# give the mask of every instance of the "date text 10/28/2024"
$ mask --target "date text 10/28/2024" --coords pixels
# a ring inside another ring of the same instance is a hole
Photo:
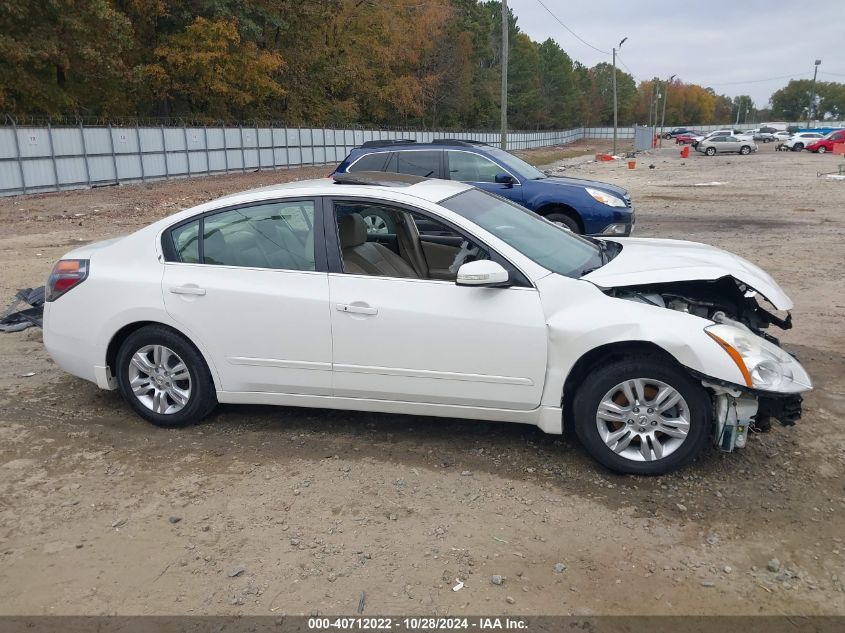
[[[418,631],[453,630],[527,630],[529,624],[521,618],[499,617],[478,617],[474,618],[456,617],[373,617],[312,617],[308,619],[308,629],[315,631],[346,630],[363,630],[380,631],[397,630]]]

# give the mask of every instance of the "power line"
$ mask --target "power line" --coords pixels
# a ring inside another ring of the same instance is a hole
[[[628,66],[621,58],[618,51],[617,52],[616,57],[617,59],[621,64],[628,72],[630,74],[634,77],[634,73]]]
[[[611,55],[610,52],[597,48],[582,38],[558,18],[541,0],[536,0],[557,22],[582,43],[596,51],[606,55]]]
[[[836,76],[845,77],[845,74],[826,71],[819,71],[819,74]]]
[[[798,76],[809,74],[808,72],[800,72],[787,75],[762,79],[745,80],[726,82],[718,82],[714,83],[708,82],[701,82],[702,85],[709,86],[734,85],[739,85],[755,83],[762,83],[770,81],[785,79],[792,79]]]

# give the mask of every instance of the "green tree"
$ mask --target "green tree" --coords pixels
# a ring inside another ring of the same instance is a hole
[[[124,62],[124,53],[131,45],[132,24],[107,0],[34,0],[30,2],[0,2],[0,109],[17,114],[72,114],[103,115],[122,114],[129,106],[132,96],[127,90],[129,83],[129,71]]]

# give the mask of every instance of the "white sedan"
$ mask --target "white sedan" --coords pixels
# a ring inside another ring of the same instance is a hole
[[[323,180],[291,183],[232,195],[175,214],[123,238],[88,245],[66,254],[48,279],[44,321],[44,344],[60,367],[105,389],[118,389],[138,415],[159,426],[180,426],[199,421],[220,403],[250,403],[387,412],[532,424],[555,435],[571,424],[585,447],[602,464],[621,473],[664,473],[690,461],[711,441],[726,452],[744,446],[751,426],[776,418],[789,425],[800,416],[800,393],[812,388],[807,372],[763,330],[770,325],[791,327],[791,320],[761,306],[764,297],[775,310],[789,311],[793,304],[769,274],[744,259],[712,247],[685,241],[631,238],[598,240],[579,237],[508,201],[462,183],[363,171]],[[394,218],[395,233],[368,233],[363,217],[375,210]]]

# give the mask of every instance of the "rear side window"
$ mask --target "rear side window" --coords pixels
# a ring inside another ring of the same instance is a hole
[[[396,172],[424,177],[439,177],[441,153],[440,151],[397,151]]]
[[[382,152],[365,155],[348,168],[350,172],[367,171],[385,171],[385,165],[390,154],[390,152]]]
[[[176,228],[172,232],[172,238],[178,260],[184,263],[199,263],[199,220],[196,220]]]
[[[305,271],[316,271],[314,244],[314,221],[315,205],[313,201],[286,201],[243,207],[214,213],[174,228],[170,233],[172,251],[167,260],[185,263]]]

